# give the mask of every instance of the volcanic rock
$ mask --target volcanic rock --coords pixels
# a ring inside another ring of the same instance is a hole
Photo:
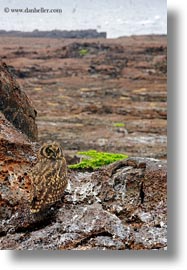
[[[24,226],[23,222],[24,214],[27,209],[29,209],[29,199],[30,183],[27,178],[26,171],[33,166],[36,161],[35,150],[36,145],[30,142],[27,136],[22,133],[13,126],[4,116],[0,111],[0,207],[0,233],[5,232],[8,230],[13,229],[20,223]]]
[[[31,106],[30,102],[27,97],[23,91],[21,91],[20,87],[13,76],[10,72],[6,64],[1,62],[0,65],[0,111],[4,114],[8,121],[10,121],[16,128],[20,130],[25,134],[32,140],[37,140],[37,127],[35,122],[36,114],[35,109]]]
[[[0,41],[0,56],[6,59],[9,66],[18,77],[18,81],[23,85],[25,91],[34,104],[38,112],[37,122],[39,130],[39,139],[41,143],[52,139],[58,141],[64,149],[65,155],[75,156],[67,158],[68,162],[77,162],[76,152],[91,149],[102,151],[126,153],[130,156],[140,156],[145,158],[131,158],[117,162],[94,171],[77,171],[69,170],[68,175],[69,183],[62,200],[45,211],[34,214],[30,213],[29,204],[30,183],[25,174],[35,164],[38,145],[30,141],[37,139],[36,130],[32,125],[35,119],[35,110],[30,108],[30,103],[22,92],[5,65],[1,65],[1,95],[0,106],[2,112],[0,116],[0,201],[1,206],[0,221],[0,249],[38,249],[77,250],[110,249],[114,250],[167,249],[167,171],[166,162],[147,157],[166,159],[167,105],[166,80],[166,63],[167,41],[165,36],[140,36],[115,39],[79,40],[48,39],[16,38],[3,37]]]
[[[37,145],[30,142],[26,136],[18,130],[0,113],[0,203],[1,207],[0,216],[0,249],[56,249],[61,250],[72,249],[76,250],[101,249],[162,249],[167,247],[167,171],[166,162],[152,159],[142,158],[131,158],[114,163],[92,172],[86,171],[82,172],[69,170],[68,176],[69,183],[62,201],[45,211],[34,214],[30,213],[30,205],[29,196],[31,185],[26,176],[28,171],[36,162],[36,154]]]
[[[21,226],[20,221],[14,219],[14,230],[10,230],[3,235],[0,239],[0,249],[52,249],[65,250],[69,249],[73,250],[108,249],[118,250],[131,249],[165,249],[167,245],[166,180],[166,162],[151,159],[141,158],[132,158],[114,163],[93,172],[87,172],[69,171],[69,184],[64,196],[63,202],[59,203],[58,208],[53,214],[47,217],[40,213],[40,220],[35,220],[31,215],[29,220]]]

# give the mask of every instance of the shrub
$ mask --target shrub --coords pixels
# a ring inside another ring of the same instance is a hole
[[[69,168],[72,169],[90,169],[92,170],[100,168],[102,166],[107,165],[116,161],[124,159],[128,157],[127,155],[115,153],[102,152],[98,152],[95,150],[90,150],[86,152],[78,152],[78,154],[84,156],[81,162],[77,164],[69,165]]]

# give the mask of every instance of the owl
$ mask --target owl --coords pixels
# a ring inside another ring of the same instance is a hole
[[[31,213],[36,213],[48,206],[60,200],[66,187],[68,182],[67,177],[67,167],[65,158],[64,158],[62,150],[59,144],[54,142],[54,143],[45,144],[40,148],[39,152],[38,161],[36,165],[32,169],[30,173],[31,181]]]

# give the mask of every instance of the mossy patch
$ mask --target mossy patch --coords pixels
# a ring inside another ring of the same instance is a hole
[[[125,127],[125,124],[120,122],[118,123],[114,123],[113,126],[116,127]]]
[[[88,49],[80,49],[79,51],[79,55],[82,56],[84,56],[88,54]]]
[[[114,153],[102,152],[98,152],[95,150],[88,150],[90,151],[82,152],[78,152],[79,155],[83,156],[83,158],[81,162],[77,164],[69,165],[69,168],[72,169],[87,169],[92,170],[100,168],[102,166],[107,165],[116,161],[124,159],[128,157],[127,155],[123,154]]]

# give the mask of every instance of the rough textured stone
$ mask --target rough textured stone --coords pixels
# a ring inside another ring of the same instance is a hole
[[[162,249],[167,247],[167,224],[166,171],[166,162],[143,158],[131,158],[117,162],[93,172],[85,172],[69,171],[69,183],[62,201],[44,213],[39,213],[36,215],[31,215],[28,210],[27,202],[23,205],[18,203],[13,215],[2,219],[0,246],[1,249],[53,249],[64,250],[69,249],[73,250],[110,249],[116,250],[125,249]],[[4,182],[2,186],[7,187]],[[22,215],[20,212],[20,206],[22,210]],[[11,193],[6,193],[8,197]],[[141,197],[144,192],[144,198]],[[6,188],[1,191],[5,192]]]
[[[0,40],[0,53],[14,68],[27,93],[32,99],[39,113],[38,123],[40,132],[40,140],[45,142],[49,139],[57,140],[65,149],[65,154],[74,154],[74,150],[96,149],[106,151],[127,153],[131,156],[136,155],[162,158],[166,158],[166,79],[164,58],[166,54],[166,37],[134,37],[111,40],[107,40],[101,45],[94,41],[77,41],[49,40],[48,48],[45,40],[36,40],[34,44],[30,39],[19,39],[20,47],[11,43],[8,48],[4,46],[5,41]],[[129,158],[92,172],[88,171],[68,171],[69,184],[61,201],[52,207],[36,214],[31,214],[29,208],[29,196],[30,184],[25,174],[36,162],[36,152],[38,145],[29,141],[28,137],[19,131],[20,124],[30,119],[24,127],[31,128],[35,115],[33,110],[25,112],[22,106],[22,102],[14,104],[14,100],[18,100],[16,94],[23,97],[19,90],[17,84],[9,73],[6,65],[1,65],[1,89],[4,103],[0,100],[1,106],[7,104],[0,117],[0,249],[42,249],[73,250],[110,249],[114,250],[167,249],[167,171],[166,162],[154,159],[144,158]],[[81,56],[79,51],[87,46],[89,51],[88,55]],[[7,119],[7,118],[15,124],[17,118],[17,130]],[[121,123],[126,126],[118,127],[115,123]],[[10,118],[6,115],[6,111],[11,112]],[[20,117],[16,118],[16,109]],[[22,189],[23,184],[29,189]],[[19,61],[23,56],[25,61]],[[66,160],[73,160],[70,156]],[[15,99],[10,101],[12,95]],[[79,158],[75,156],[74,161]]]
[[[35,122],[36,114],[35,109],[31,106],[30,102],[27,97],[23,91],[21,91],[20,87],[8,69],[7,64],[0,62],[0,111],[2,111],[5,116],[16,128],[20,130],[25,134],[32,140],[36,140],[38,135],[37,132],[37,127]]]
[[[15,128],[4,116],[0,111],[0,222],[0,233],[16,227],[20,222],[22,224],[24,216],[25,211],[29,211],[28,199],[30,186],[30,183],[24,173],[26,173],[29,168],[34,165],[36,161],[36,157],[35,153],[36,149],[36,144],[29,141],[28,137]],[[27,185],[28,189],[24,189],[22,185]]]
[[[40,142],[45,142],[51,138],[61,143],[64,149],[75,155],[77,151],[86,151],[93,148],[98,151],[117,152],[123,153],[133,156],[150,157],[158,159],[167,159],[167,75],[164,71],[166,67],[167,45],[167,36],[149,35],[147,36],[136,36],[113,39],[93,39],[89,40],[79,39],[58,39],[2,37],[0,41],[0,57],[5,60],[29,97],[38,111],[37,121]],[[117,125],[122,123],[123,127]]]

